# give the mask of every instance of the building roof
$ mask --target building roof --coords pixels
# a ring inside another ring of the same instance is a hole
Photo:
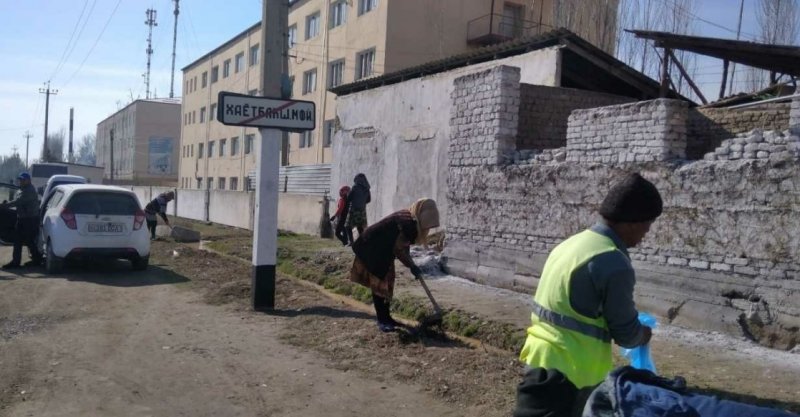
[[[221,45],[215,48],[189,64],[185,66],[181,69],[183,73],[200,63],[206,60],[210,57],[216,54],[220,51],[228,47],[237,42],[248,35],[255,30],[260,29],[261,21],[259,21],[233,37]]]
[[[626,30],[640,38],[654,40],[657,47],[683,50],[749,66],[794,76],[800,76],[800,46],[778,45],[736,40],[683,35],[664,32],[637,30]]]
[[[523,54],[534,51],[556,46],[562,48],[561,87],[579,88],[642,99],[653,99],[659,97],[660,85],[654,80],[630,67],[567,29],[561,28],[535,36],[525,37],[486,47],[383,75],[331,88],[330,91],[338,95],[344,95],[447,71],[475,64]],[[670,90],[668,97],[691,101]]]
[[[108,116],[99,122],[98,125],[99,125],[112,118],[116,115],[139,103],[143,103],[164,104],[181,106],[181,98],[154,98],[152,99],[137,99],[131,102],[117,111]]]

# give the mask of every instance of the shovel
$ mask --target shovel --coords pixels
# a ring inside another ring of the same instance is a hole
[[[423,278],[420,276],[418,280],[425,292],[434,308],[434,315],[426,317],[420,320],[420,324],[418,330],[416,331],[420,331],[426,328],[433,326],[439,326],[441,330],[443,319],[443,315],[442,311],[440,307],[434,298]]]

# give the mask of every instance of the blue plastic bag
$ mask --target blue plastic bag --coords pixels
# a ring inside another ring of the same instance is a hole
[[[649,343],[647,344],[630,349],[623,348],[621,349],[622,355],[630,360],[630,365],[634,368],[639,369],[648,370],[656,374],[656,369],[651,356]],[[647,313],[640,312],[638,318],[641,324],[654,329],[657,325],[656,318]]]

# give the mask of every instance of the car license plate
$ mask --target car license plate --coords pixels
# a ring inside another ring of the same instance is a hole
[[[123,233],[123,223],[88,223],[88,231],[91,233]]]

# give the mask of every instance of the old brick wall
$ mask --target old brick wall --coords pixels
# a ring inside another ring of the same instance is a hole
[[[754,129],[782,131],[788,129],[791,103],[771,103],[740,109],[712,108],[698,108],[689,110],[688,129],[690,140],[687,145],[687,159],[700,159],[705,154],[720,146],[721,142],[740,134],[746,133]]]
[[[789,161],[800,158],[800,137],[791,135],[789,130],[782,132],[773,130],[764,132],[759,128],[752,131],[736,135],[736,137],[725,140],[714,150],[704,155],[703,159],[708,161],[719,160],[756,160]]]
[[[541,150],[564,147],[566,143],[568,118],[572,111],[578,109],[585,109],[632,102],[631,98],[576,89],[520,84],[520,91],[519,124],[516,145],[518,150],[526,149]]]
[[[660,99],[648,101],[573,111],[569,117],[567,133],[567,162],[593,162],[614,163],[660,161],[685,157],[686,141],[687,103],[679,100]]]
[[[467,157],[451,158],[448,173],[445,264],[452,273],[497,286],[528,289],[535,286],[548,252],[561,240],[592,225],[598,219],[595,210],[612,184],[627,172],[640,172],[657,185],[664,199],[664,211],[645,240],[630,252],[637,269],[637,302],[642,308],[673,318],[678,310],[685,316],[693,316],[702,327],[726,331],[739,329],[741,316],[746,311],[731,294],[747,298],[752,295],[768,304],[771,312],[784,326],[800,326],[800,221],[800,166],[796,154],[764,159],[690,162],[682,159],[681,148],[686,146],[687,106],[672,100],[658,100],[572,112],[567,146],[523,158],[495,158],[493,150],[477,163]],[[451,115],[454,152],[490,151],[507,145],[492,145],[492,132],[509,132],[494,128],[472,137],[464,115],[455,110]],[[458,99],[495,90],[501,95],[513,96],[513,86],[497,73],[486,72],[458,85],[452,97]],[[501,105],[483,109],[489,120],[511,120],[507,107]],[[797,137],[765,132],[788,143],[800,141]],[[507,135],[499,134],[497,140],[507,144]],[[600,135],[606,142],[593,140]]]

